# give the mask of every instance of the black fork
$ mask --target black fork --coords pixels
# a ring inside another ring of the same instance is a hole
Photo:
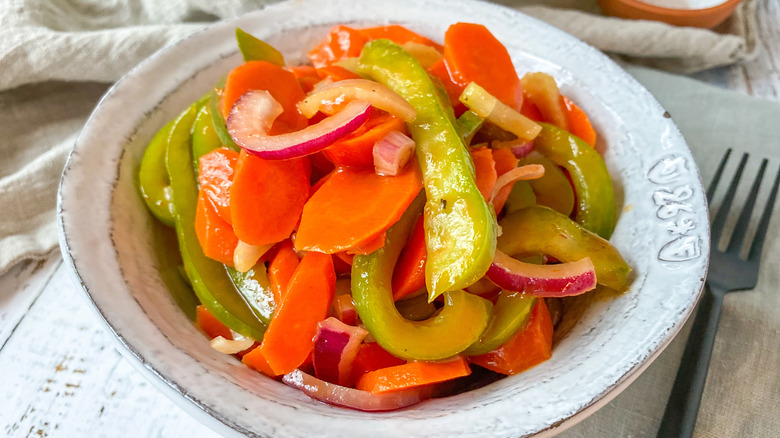
[[[743,154],[723,201],[712,223],[711,254],[708,273],[703,294],[664,415],[658,434],[659,438],[692,437],[704,388],[724,297],[729,292],[753,289],[757,284],[761,252],[776,198],[780,181],[780,169],[775,178],[772,188],[746,259],[740,255],[747,233],[752,212],[767,165],[767,160],[763,159],[746,201],[725,251],[720,251],[718,247],[733,200],[749,154]],[[711,202],[722,173],[731,153],[730,148],[723,157],[707,192],[707,200]]]

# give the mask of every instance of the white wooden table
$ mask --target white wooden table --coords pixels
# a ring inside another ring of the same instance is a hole
[[[185,413],[156,390],[115,349],[115,342],[84,298],[81,290],[73,284],[58,252],[46,261],[20,263],[0,278],[0,429],[0,435],[19,437],[114,437],[118,436],[161,437],[216,437],[214,433]],[[755,61],[738,66],[713,70],[694,76],[710,83],[767,99],[780,100],[780,1],[765,0],[759,8],[759,39],[763,50]],[[660,416],[664,406],[658,406]],[[765,409],[777,409],[776,405]]]

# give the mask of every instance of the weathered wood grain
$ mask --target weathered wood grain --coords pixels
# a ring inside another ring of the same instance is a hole
[[[111,437],[126,436],[149,437],[214,437],[214,433],[190,417],[159,392],[144,378],[115,350],[115,342],[71,280],[65,266],[61,265],[43,292],[18,326],[0,353],[0,435],[14,437]]]
[[[0,351],[4,345],[41,293],[58,266],[62,263],[60,256],[56,254],[48,259],[40,261],[28,261],[18,264],[0,277]]]

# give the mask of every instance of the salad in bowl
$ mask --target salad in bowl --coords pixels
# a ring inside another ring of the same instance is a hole
[[[553,76],[538,71],[519,76],[506,49],[484,25],[460,22],[448,27],[442,45],[397,24],[362,29],[337,24],[309,54],[310,64],[289,66],[276,48],[236,28],[237,42],[245,62],[228,72],[215,87],[155,134],[140,163],[138,185],[149,211],[174,234],[178,245],[161,256],[181,260],[178,278],[169,277],[171,291],[217,351],[237,357],[247,366],[330,404],[366,411],[399,409],[432,397],[441,397],[522,372],[551,358],[554,330],[566,306],[561,299],[587,293],[600,284],[617,292],[628,290],[630,267],[608,240],[617,220],[612,180],[596,147],[596,133],[586,113],[560,92]]]

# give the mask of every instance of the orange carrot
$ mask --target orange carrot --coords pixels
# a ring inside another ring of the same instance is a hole
[[[254,348],[242,357],[242,363],[257,371],[270,377],[276,377],[280,375],[280,373],[275,373],[270,367],[262,352],[262,344]]]
[[[543,122],[544,120],[540,110],[526,95],[523,98],[521,107],[519,111],[521,114],[529,118],[534,121],[539,122]]]
[[[196,322],[202,331],[206,333],[208,337],[212,339],[218,336],[221,336],[226,339],[232,340],[232,334],[229,328],[216,319],[207,309],[204,305],[198,305],[196,308]]]
[[[445,381],[460,377],[469,375],[471,371],[468,362],[465,358],[459,356],[454,359],[446,362],[411,362],[366,373],[361,376],[356,385],[357,389],[378,393],[398,390]]]
[[[358,255],[366,255],[371,253],[383,247],[386,240],[386,233],[387,232],[383,231],[364,244],[360,245],[347,249],[347,254]]]
[[[487,202],[490,201],[497,177],[497,171],[491,150],[485,147],[475,148],[471,150],[471,157],[473,161],[475,170],[475,178],[477,187]]]
[[[309,161],[311,164],[311,170],[310,181],[319,181],[323,177],[327,175],[332,172],[335,168],[334,164],[320,151],[314,154],[309,155]]]
[[[405,360],[396,357],[385,350],[377,343],[365,343],[360,346],[352,366],[352,371],[353,381],[358,381],[360,377],[366,373],[380,369],[406,364]]]
[[[349,254],[345,251],[341,251],[343,252],[338,252],[334,254],[337,258],[343,262],[351,267],[354,258],[354,254]]]
[[[239,153],[224,147],[212,151],[207,154],[202,156],[199,161],[199,171],[198,178],[200,186],[200,190],[204,191],[207,197],[214,207],[221,218],[227,222],[232,224],[232,220],[230,216],[230,188],[232,185],[233,174]]]
[[[402,251],[396,264],[393,274],[392,283],[393,297],[395,301],[399,300],[425,287],[425,266],[427,258],[427,254],[425,238],[424,219],[422,214],[417,221],[404,249]]]
[[[427,45],[436,49],[437,51],[442,52],[443,48],[441,45],[406,28],[399,25],[391,25],[362,29],[358,31],[367,41],[378,39],[388,39],[400,45],[410,42]]]
[[[455,83],[461,87],[461,91],[471,82],[475,82],[506,105],[519,110],[522,103],[520,81],[507,50],[490,32],[487,28],[481,25],[468,23],[457,23],[450,26],[445,34],[444,43],[444,61],[451,76]]]
[[[290,240],[286,240],[281,243],[276,253],[269,263],[268,272],[269,281],[274,297],[274,302],[281,303],[286,293],[290,279],[299,263],[299,259]]]
[[[287,292],[277,309],[269,325],[259,351],[271,370],[277,375],[289,373],[305,362],[314,345],[313,339],[317,331],[317,323],[326,318],[333,299],[335,286],[335,274],[331,256],[310,250],[301,260],[288,284]]]
[[[365,37],[359,31],[343,25],[337,25],[331,29],[323,42],[312,50],[309,54],[309,58],[315,68],[320,68],[325,67],[341,59],[348,57],[356,57],[360,55],[362,48],[366,41]]]
[[[395,130],[406,132],[405,123],[399,118],[383,112],[376,115],[372,114],[371,118],[362,126],[352,133],[339,140],[324,150],[323,154],[337,166],[357,166],[374,169],[373,150],[374,144],[388,133]]]
[[[308,201],[304,207],[295,241],[296,250],[318,251],[331,254],[350,249],[364,246],[397,221],[419,192],[422,186],[420,173],[415,162],[396,176],[379,176],[372,169],[342,168],[337,170]]]
[[[265,61],[249,61],[235,68],[228,74],[222,94],[222,108],[223,116],[227,116],[236,101],[245,93],[250,90],[267,90],[275,100],[280,103],[284,111],[273,124],[270,133],[277,134],[300,130],[308,125],[308,121],[297,109],[297,103],[305,97],[303,90],[296,77],[293,73],[280,67]]]
[[[569,130],[572,134],[582,139],[592,147],[595,147],[597,137],[595,131],[592,126],[586,113],[565,96],[560,95],[561,106],[566,114]]]
[[[321,81],[321,79],[314,67],[306,65],[299,66],[290,66],[284,67],[296,77],[304,92],[308,93],[313,89],[315,84]]]
[[[204,254],[208,257],[229,266],[233,266],[233,256],[238,240],[231,225],[220,217],[216,209],[203,190],[200,190],[196,208],[195,228],[198,239]]]
[[[321,79],[330,79],[335,82],[348,79],[359,79],[360,76],[340,66],[334,65],[328,66],[315,69],[317,74]]]
[[[464,86],[459,85],[452,76],[443,58],[436,62],[428,69],[428,73],[439,80],[450,98],[450,102],[452,105],[456,116],[460,116],[467,109],[463,103],[459,101],[459,95],[464,91]]]
[[[492,152],[495,163],[496,172],[499,177],[505,173],[517,167],[519,161],[511,151],[511,150],[503,148],[505,149],[493,149]],[[510,183],[499,190],[493,201],[494,209],[497,215],[502,211],[503,207],[507,200],[514,184],[515,183]]]
[[[322,186],[336,171],[335,170],[323,176],[315,183],[310,187],[309,193],[309,197],[312,197]]]
[[[549,312],[543,299],[538,299],[532,312],[530,320],[525,328],[520,330],[507,341],[495,350],[485,354],[468,358],[471,362],[491,370],[508,375],[517,374],[546,360],[551,357],[553,326]]]
[[[304,161],[308,158],[284,160],[265,160],[242,151],[237,163],[230,195],[231,201],[231,216],[236,236],[246,243],[259,246],[282,241],[290,235],[298,221],[309,194],[309,182],[306,174]]]

